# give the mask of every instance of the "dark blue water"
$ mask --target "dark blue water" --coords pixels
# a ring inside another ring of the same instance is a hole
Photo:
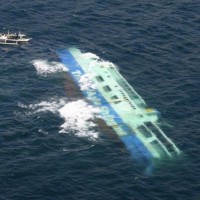
[[[139,1],[100,1],[96,0],[74,1],[48,0],[44,1],[36,0],[31,1],[7,0],[2,0],[0,8],[0,28],[4,31],[8,29],[15,31],[21,30],[34,39],[29,44],[17,47],[11,46],[0,46],[0,189],[0,199],[13,200],[35,199],[40,200],[61,200],[65,199],[74,200],[91,200],[95,199],[124,200],[169,200],[200,200],[200,150],[199,146],[200,140],[200,103],[199,99],[200,77],[199,65],[200,61],[200,5],[199,1],[147,1],[143,0]],[[106,127],[94,127],[99,134],[96,140],[74,134],[73,128],[63,134],[59,134],[63,120],[59,115],[52,112],[38,111],[38,104],[42,102],[58,101],[73,96],[69,89],[69,83],[65,72],[53,73],[46,75],[39,75],[33,64],[34,60],[58,61],[55,51],[61,48],[67,48],[73,46],[79,48],[86,52],[91,52],[116,64],[123,75],[149,105],[158,109],[162,114],[164,121],[172,126],[167,134],[183,152],[183,157],[170,163],[157,168],[151,176],[145,175],[138,164],[133,162],[128,153],[118,139],[113,137]]]

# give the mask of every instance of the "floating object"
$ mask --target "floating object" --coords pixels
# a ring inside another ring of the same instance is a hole
[[[73,78],[76,84],[79,85],[85,97],[95,106],[99,107],[102,117],[108,126],[112,127],[121,140],[125,145],[134,159],[150,161],[154,160],[160,160],[167,157],[172,158],[172,157],[181,153],[180,151],[170,138],[167,137],[158,124],[159,116],[159,112],[156,110],[148,107],[142,98],[129,84],[122,76],[119,72],[116,66],[109,62],[103,61],[93,54],[88,53],[84,54],[79,50],[75,48],[71,48],[69,49],[56,51],[63,64],[67,67],[68,71]]]
[[[22,43],[25,43],[31,40],[31,38],[26,38],[26,35],[19,32],[17,33],[10,33],[8,30],[8,33],[4,34],[6,33],[0,33],[0,44],[14,45],[18,45]]]

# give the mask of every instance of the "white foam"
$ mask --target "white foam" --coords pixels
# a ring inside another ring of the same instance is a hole
[[[60,109],[59,112],[62,118],[64,118],[65,122],[61,125],[62,129],[59,133],[68,132],[72,127],[74,131],[75,130],[77,136],[84,137],[88,137],[92,139],[94,139],[98,138],[98,134],[97,132],[92,130],[96,125],[92,120],[93,120],[98,116],[99,112],[100,111],[96,108],[95,108],[84,101],[82,100],[78,100],[76,101],[70,102]]]
[[[97,55],[89,52],[85,53],[82,53],[81,56],[82,59],[91,59],[96,60],[100,59]]]
[[[26,108],[32,111],[32,114],[43,112],[51,112],[56,114],[61,107],[65,105],[66,101],[66,99],[60,99],[58,100],[54,98],[52,98],[48,101],[43,101],[39,103],[27,105],[20,103],[18,103],[18,106],[22,108]]]
[[[106,68],[110,68],[111,67],[116,68],[118,69],[116,65],[111,62],[107,61],[106,61],[102,59],[96,55],[92,53],[88,52],[89,53],[81,53],[80,58],[83,60],[87,60],[89,68],[95,68],[97,66],[101,66]]]
[[[23,108],[28,108],[28,106],[20,102],[18,102],[18,107]]]
[[[39,103],[35,104],[25,105],[21,103],[18,103],[18,106],[22,108],[28,109],[30,110],[26,113],[29,117],[30,113],[35,114],[47,112],[50,112],[58,115],[64,119],[64,123],[60,126],[61,130],[60,129],[59,133],[72,133],[79,137],[86,137],[93,140],[97,139],[99,134],[98,132],[93,129],[97,126],[96,125],[93,120],[99,115],[99,110],[86,102],[83,100],[79,100],[70,102],[66,99],[65,98],[57,100],[53,98],[48,101],[43,101]],[[40,129],[38,130],[43,130],[44,133],[44,129]]]
[[[59,62],[50,62],[47,60],[37,59],[39,60],[33,60],[31,63],[33,64],[37,71],[37,74],[43,76],[47,76],[49,74],[55,73],[59,72],[68,71],[65,65]]]
[[[79,81],[80,89],[83,91],[94,90],[96,89],[96,85],[93,83],[92,78],[92,74],[87,73],[87,74],[82,75]]]
[[[45,135],[48,135],[48,132],[43,130],[44,129],[40,129],[37,131]]]

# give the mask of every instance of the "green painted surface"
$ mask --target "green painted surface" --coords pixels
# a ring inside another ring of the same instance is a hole
[[[180,150],[176,146],[165,134],[160,128],[157,123],[158,119],[158,115],[157,111],[148,107],[145,102],[120,74],[116,66],[111,63],[100,60],[93,54],[85,54],[81,53],[78,49],[73,48],[69,50],[76,60],[80,65],[84,71],[86,75],[85,76],[92,80],[95,89],[97,89],[118,114],[123,121],[125,123],[132,129],[134,134],[139,138],[151,153],[154,158],[161,158],[163,155],[171,157],[175,154],[180,154]],[[106,119],[107,124],[113,128],[119,136],[126,135],[126,133],[121,129],[120,124],[117,124],[114,119],[113,116],[109,116],[107,111],[106,106],[98,105],[98,99],[95,103],[95,105],[99,106]]]

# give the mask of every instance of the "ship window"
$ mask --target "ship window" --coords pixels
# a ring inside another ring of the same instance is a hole
[[[120,103],[121,102],[117,96],[115,95],[111,97],[111,98],[115,104]]]
[[[135,109],[137,108],[135,106],[131,104],[131,106],[134,110]]]
[[[151,142],[151,145],[158,151],[162,151],[160,152],[164,153],[163,149],[157,140],[155,140]]]
[[[110,87],[108,86],[104,86],[103,88],[105,92],[109,92],[112,91]]]
[[[145,122],[145,124],[155,135],[159,136],[161,134],[158,128],[156,127],[155,126],[155,125],[150,122]]]
[[[146,126],[145,128],[142,124],[142,126],[139,126],[138,129],[140,132],[141,134],[142,132],[142,135],[146,137],[147,138],[148,138],[152,136],[150,131],[146,129]]]
[[[110,98],[114,100],[118,99],[119,98],[115,95]]]
[[[97,81],[102,82],[105,80],[101,77],[103,76],[98,76],[96,77]]]

